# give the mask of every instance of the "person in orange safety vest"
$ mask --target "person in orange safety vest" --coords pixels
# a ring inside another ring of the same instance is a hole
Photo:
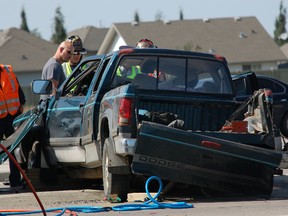
[[[11,65],[6,65],[0,64],[0,140],[7,138],[14,133],[13,122],[14,118],[19,114],[23,112],[23,106],[26,102],[24,94],[20,86],[16,76],[14,73]],[[10,172],[9,179],[9,183],[11,187],[15,187],[20,186],[21,177],[20,172],[14,164],[13,164],[12,160],[9,160]],[[12,154],[13,156],[13,151]]]

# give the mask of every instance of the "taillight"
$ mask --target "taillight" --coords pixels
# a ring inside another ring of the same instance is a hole
[[[214,57],[219,60],[223,62],[227,62],[225,57],[220,55],[215,54]]]
[[[210,141],[206,141],[204,139],[201,143],[201,145],[209,148],[216,149],[221,149],[222,147],[222,145],[218,143]]]
[[[131,53],[135,50],[132,48],[123,48],[125,49],[120,49],[119,51],[119,55],[124,54]]]
[[[121,125],[129,125],[131,121],[132,115],[132,99],[124,98],[123,97],[120,101],[119,109],[118,124]]]

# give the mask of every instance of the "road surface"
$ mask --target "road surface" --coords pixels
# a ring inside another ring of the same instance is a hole
[[[193,195],[193,190],[190,196],[181,196],[181,193],[186,194],[185,188],[178,187],[177,196],[164,197],[163,203],[168,203],[182,201],[193,206],[193,208],[169,209],[170,208],[162,209],[128,211],[111,210],[106,212],[93,213],[88,215],[118,215],[116,216],[126,215],[164,215],[162,216],[172,215],[215,216],[231,215],[236,216],[283,216],[288,216],[288,170],[284,170],[284,175],[280,176],[275,176],[273,192],[270,199],[258,197],[247,197],[226,195],[222,196],[210,194],[205,191],[201,194]],[[67,207],[83,206],[86,208],[90,207],[102,209],[102,207],[114,207],[120,205],[132,204],[134,206],[143,203],[135,202],[135,199],[125,203],[110,203],[103,198],[103,192],[100,187],[92,186],[91,188],[83,189],[44,191],[37,191],[37,195],[45,210],[60,207],[62,208]],[[29,188],[15,192],[2,183],[8,176],[9,168],[6,162],[0,166],[0,211],[14,209],[22,209],[41,210],[40,206],[35,197]],[[77,215],[87,215],[89,214],[78,212]],[[46,215],[57,215],[53,212]],[[42,213],[32,215],[43,215]]]

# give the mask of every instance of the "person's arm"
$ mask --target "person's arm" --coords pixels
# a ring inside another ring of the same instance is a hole
[[[52,63],[48,69],[47,67],[47,78],[51,80],[52,84],[52,94],[49,96],[51,96],[55,95],[58,88],[60,76],[61,73],[64,73],[62,67],[63,66],[56,63],[53,64]]]
[[[24,108],[23,106],[25,105],[26,101],[25,95],[19,83],[18,79],[17,79],[19,87],[18,90],[18,92],[20,104],[19,111],[18,109],[19,114],[23,113]]]
[[[56,94],[56,93],[58,87],[59,81],[54,79],[51,79],[52,83],[52,92],[51,96]]]

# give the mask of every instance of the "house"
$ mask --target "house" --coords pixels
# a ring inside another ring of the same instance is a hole
[[[38,97],[30,97],[27,95],[32,95],[30,86],[31,82],[35,79],[40,79],[43,66],[51,56],[53,56],[58,46],[50,42],[35,36],[23,30],[15,28],[8,28],[10,29],[0,30],[0,48],[1,64],[8,64],[12,65],[14,71],[24,92],[26,96],[27,104],[36,104],[40,101]]]
[[[32,95],[31,88],[31,82],[35,79],[40,79],[43,67],[49,58],[54,55],[58,45],[35,36],[23,30],[14,27],[0,31],[0,48],[1,64],[8,64],[12,65],[21,86],[26,96],[28,106],[29,105],[36,105],[39,101],[39,97],[29,97]],[[69,36],[76,34],[80,36],[83,42],[84,47],[87,49],[87,56],[96,54],[108,30],[109,29],[99,29],[92,26],[87,26],[75,30],[68,33]]]
[[[261,71],[275,71],[280,63],[287,62],[288,59],[257,19],[256,17],[232,17],[228,18],[206,19],[167,21],[116,23],[112,24],[110,28],[98,28],[91,26],[85,26],[74,30],[68,33],[68,36],[77,35],[81,37],[84,46],[88,52],[86,56],[107,53],[111,51],[116,50],[122,45],[130,45],[134,46],[140,39],[145,38],[151,39],[157,46],[163,48],[180,49],[219,54],[225,56],[229,64],[231,72],[239,72],[248,70]],[[58,45],[37,37],[22,30],[13,27],[5,30],[0,30],[0,47],[1,63],[12,65],[22,87],[27,96],[27,104],[35,105],[40,100],[36,97],[29,97],[32,95],[30,85],[33,80],[41,77],[42,68],[47,61],[55,52]]]
[[[106,53],[117,49],[122,45],[135,45],[140,39],[145,38],[152,40],[157,46],[163,48],[180,49],[218,54],[226,57],[231,72],[239,72],[249,70],[260,71],[277,69],[280,62],[287,61],[287,58],[261,24],[256,17],[240,17],[208,19],[183,20],[169,21],[142,22],[122,23],[114,23],[110,28],[99,50],[98,54]]]
[[[27,32],[20,29],[14,28],[10,28],[5,30],[0,31],[0,48],[1,64],[11,64],[18,78],[22,85],[29,85],[33,79],[37,78],[41,78],[41,72],[44,65],[51,56],[53,56],[58,46],[50,42],[35,36]]]
[[[83,43],[83,46],[87,51],[86,57],[87,56],[98,54],[97,53],[108,31],[108,28],[97,28],[93,26],[84,26],[81,28],[79,28],[72,31],[68,33],[68,37],[73,35],[77,35],[81,38]]]
[[[279,64],[278,68],[281,69],[287,69],[288,67],[288,43],[284,43],[286,44],[283,44],[280,48],[286,57],[287,59],[287,61],[282,63],[283,64]]]

